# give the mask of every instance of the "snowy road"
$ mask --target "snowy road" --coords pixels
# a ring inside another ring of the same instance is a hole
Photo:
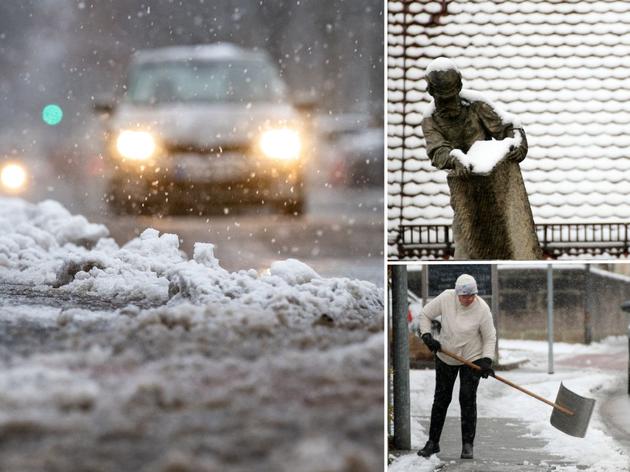
[[[380,471],[383,466],[383,291],[374,284],[356,279],[322,277],[307,265],[295,259],[277,260],[260,270],[229,271],[219,265],[212,244],[195,244],[190,258],[180,250],[179,236],[148,229],[121,247],[108,236],[108,229],[71,213],[54,201],[31,205],[21,200],[3,199],[0,205],[0,468],[6,472],[59,471],[149,472],[200,471]]]
[[[194,242],[210,242],[217,246],[216,254],[224,268],[232,270],[267,267],[271,261],[292,257],[307,263],[324,276],[359,278],[383,286],[383,193],[381,188],[359,189],[339,187],[327,187],[323,182],[311,185],[309,206],[305,215],[297,219],[271,213],[257,214],[256,208],[246,208],[239,211],[232,210],[226,215],[221,213],[204,217],[175,216],[162,218],[146,216],[111,216],[101,203],[92,200],[87,208],[77,200],[63,203],[72,210],[84,214],[92,221],[104,224],[109,228],[112,236],[120,245],[139,235],[147,227],[179,235],[182,241],[182,249],[191,256]]]
[[[0,309],[0,470],[13,472],[74,470],[125,471],[260,471],[381,470],[382,430],[382,379],[382,336],[367,331],[307,323],[290,326],[272,326],[268,321],[244,323],[242,319],[226,320],[210,310],[190,306],[150,313],[130,309],[114,312],[51,308],[46,306],[9,306],[6,299]],[[202,317],[189,324],[194,314]]]

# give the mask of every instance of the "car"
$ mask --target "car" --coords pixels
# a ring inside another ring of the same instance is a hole
[[[382,128],[368,128],[363,130],[348,134],[338,140],[338,144],[343,160],[344,175],[346,184],[355,187],[377,187],[382,188],[384,184],[384,137]]]
[[[32,185],[31,184],[32,179],[31,176],[32,172],[30,171],[29,166],[24,163],[22,159],[11,159],[3,158],[0,164],[0,184],[1,194],[4,196],[21,196],[26,193]]]
[[[265,52],[245,49],[232,44],[179,46],[140,51],[134,54],[128,67],[124,92],[118,100],[98,101],[93,108],[106,117],[106,150],[104,157],[108,176],[108,203],[115,212],[152,212],[165,210],[195,214],[210,211],[222,211],[226,206],[245,204],[266,205],[288,215],[302,215],[306,204],[304,177],[310,147],[307,127],[299,107],[291,103],[286,86],[275,64]]]
[[[0,196],[5,197],[18,197],[32,202],[36,202],[53,196],[58,183],[51,165],[45,158],[37,157],[31,154],[19,153],[14,150],[0,155]]]
[[[329,178],[334,184],[352,187],[384,187],[384,135],[382,126],[375,126],[369,115],[354,113],[319,117],[317,123],[317,130],[321,137],[321,144],[327,148],[324,154],[328,159],[327,167],[330,171]]]

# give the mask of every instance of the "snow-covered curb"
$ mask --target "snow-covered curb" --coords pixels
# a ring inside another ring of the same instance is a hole
[[[179,248],[179,237],[174,234],[162,234],[150,228],[121,247],[110,237],[106,226],[90,223],[82,216],[73,216],[61,204],[49,200],[34,205],[19,199],[1,198],[0,203],[0,283],[20,284],[42,290],[94,296],[113,301],[164,303],[218,304],[272,311],[279,315],[307,319],[324,316],[332,322],[342,322],[349,325],[383,315],[383,290],[368,282],[343,278],[322,278],[308,265],[293,259],[274,262],[269,269],[260,273],[253,269],[230,272],[222,268],[214,255],[214,245],[196,242],[191,260]]]

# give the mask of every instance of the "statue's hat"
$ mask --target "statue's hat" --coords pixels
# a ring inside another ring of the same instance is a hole
[[[450,59],[443,57],[439,57],[430,63],[426,70],[426,78],[428,85],[428,92],[435,97],[450,97],[460,92],[462,86],[461,75],[457,67]]]

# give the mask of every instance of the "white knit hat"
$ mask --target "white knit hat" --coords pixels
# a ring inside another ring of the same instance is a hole
[[[466,274],[462,274],[457,278],[455,286],[455,291],[457,295],[472,295],[478,293],[477,285],[475,279],[470,275]]]

